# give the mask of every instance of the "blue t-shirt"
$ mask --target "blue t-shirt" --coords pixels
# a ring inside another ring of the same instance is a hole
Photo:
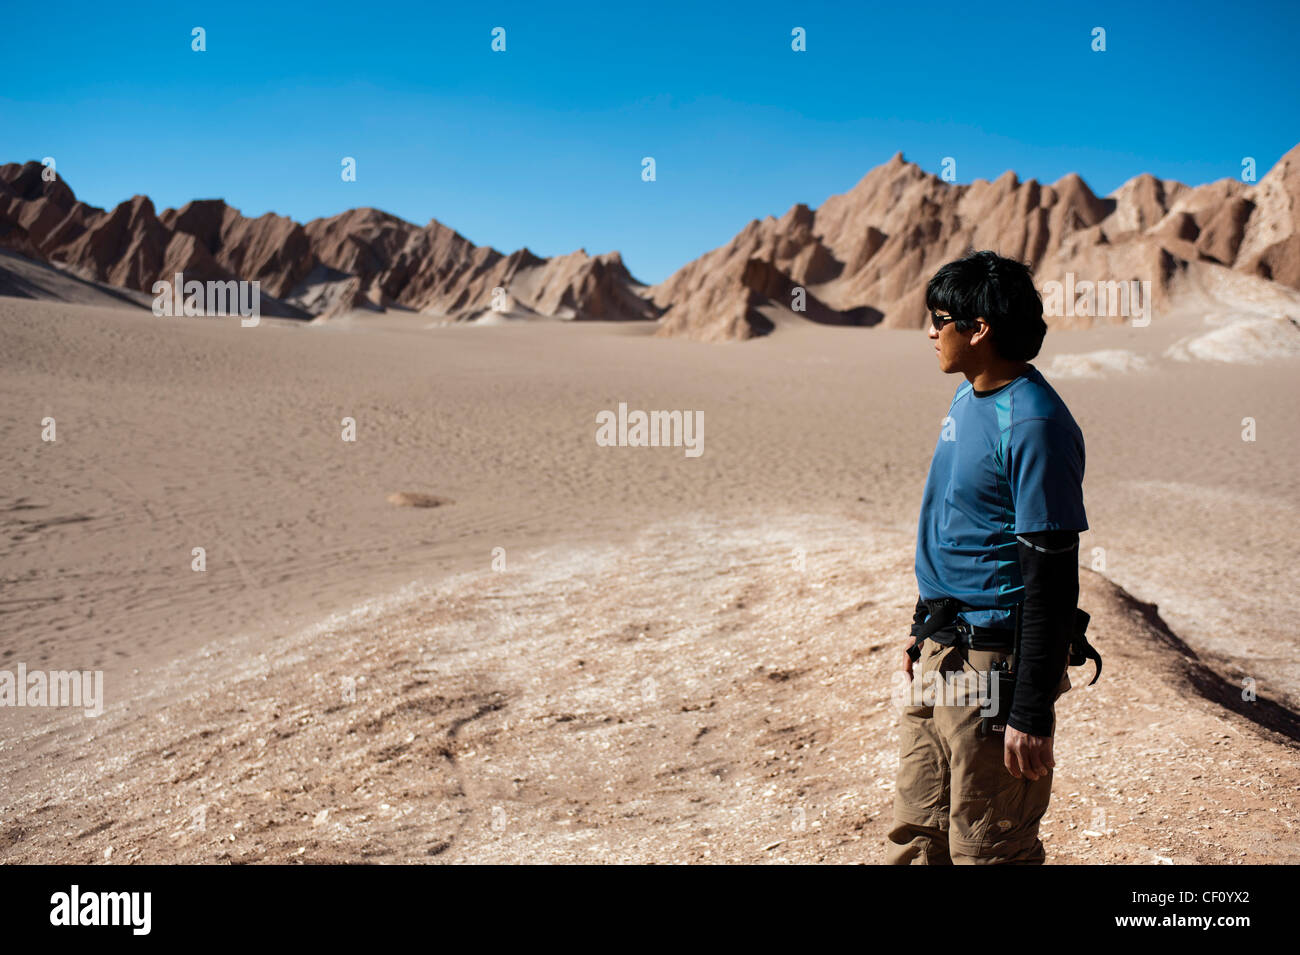
[[[1012,607],[1024,598],[1016,535],[1047,530],[1087,530],[1082,491],[1085,456],[1083,435],[1061,398],[1032,365],[1025,374],[985,397],[977,397],[969,380],[958,386],[934,452],[925,487],[920,514],[915,567],[920,596],[927,599],[949,596],[982,610],[960,613],[969,624],[987,627],[1013,627]]]

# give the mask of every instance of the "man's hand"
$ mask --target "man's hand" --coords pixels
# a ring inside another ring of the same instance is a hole
[[[1008,726],[1005,730],[1004,749],[1004,764],[1013,777],[1036,780],[1047,774],[1054,766],[1052,736],[1044,737],[1027,734]]]
[[[911,637],[905,647],[905,662],[903,670],[908,676],[910,682],[913,678],[913,662],[911,656],[907,651],[916,643],[916,637]]]

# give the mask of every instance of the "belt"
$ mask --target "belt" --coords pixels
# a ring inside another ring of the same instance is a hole
[[[958,616],[961,610],[978,608],[968,607],[955,598],[943,597],[930,600],[920,600],[911,630],[914,642],[907,649],[907,655],[914,663],[920,658],[921,646],[927,637],[944,646],[964,646],[975,650],[1010,651],[1017,654],[1023,604],[1015,604],[1013,616],[1015,627],[1011,629],[973,626]],[[1068,662],[1070,666],[1080,666],[1091,660],[1097,668],[1089,686],[1097,682],[1102,668],[1102,660],[1099,653],[1085,637],[1091,615],[1076,607],[1073,632],[1070,638]],[[926,615],[921,618],[921,605],[925,605]]]
[[[958,620],[953,624],[931,634],[929,638],[944,646],[959,646],[982,651],[1012,651],[1014,647],[1015,631],[1011,628],[990,628],[972,625],[963,620]]]
[[[946,646],[961,645],[977,650],[1014,651],[1017,629],[980,627],[971,625],[958,615],[962,609],[980,609],[968,607],[955,598],[945,597],[931,600],[923,600],[927,613],[925,620],[915,619],[911,631],[914,641],[907,651],[908,655],[914,662],[919,659],[922,643],[928,638]],[[1019,605],[1016,605],[1014,617],[1019,624]]]

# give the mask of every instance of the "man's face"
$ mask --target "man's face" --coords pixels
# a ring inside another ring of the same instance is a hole
[[[941,329],[935,329],[933,321],[929,325],[928,336],[934,344],[940,370],[946,374],[961,371],[965,365],[971,349],[972,331],[960,332],[953,321],[944,321]],[[941,310],[935,313],[940,320],[952,317],[945,311]],[[980,330],[981,326],[977,324],[976,329]]]

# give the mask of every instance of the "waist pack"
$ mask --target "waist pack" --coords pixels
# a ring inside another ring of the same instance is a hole
[[[916,639],[906,652],[914,663],[919,659],[924,640],[956,625],[963,638],[960,642],[974,649],[1003,650],[1010,645],[1017,653],[1023,603],[1016,604],[1012,609],[1015,622],[1014,631],[970,625],[958,618],[959,611],[985,609],[972,607],[950,596],[922,601],[926,610],[923,617],[920,603],[910,633]],[[1069,666],[1082,666],[1090,660],[1096,664],[1095,676],[1087,685],[1092,686],[1099,679],[1102,668],[1102,657],[1085,637],[1091,615],[1076,607],[1073,631],[1070,639],[1068,660]]]

